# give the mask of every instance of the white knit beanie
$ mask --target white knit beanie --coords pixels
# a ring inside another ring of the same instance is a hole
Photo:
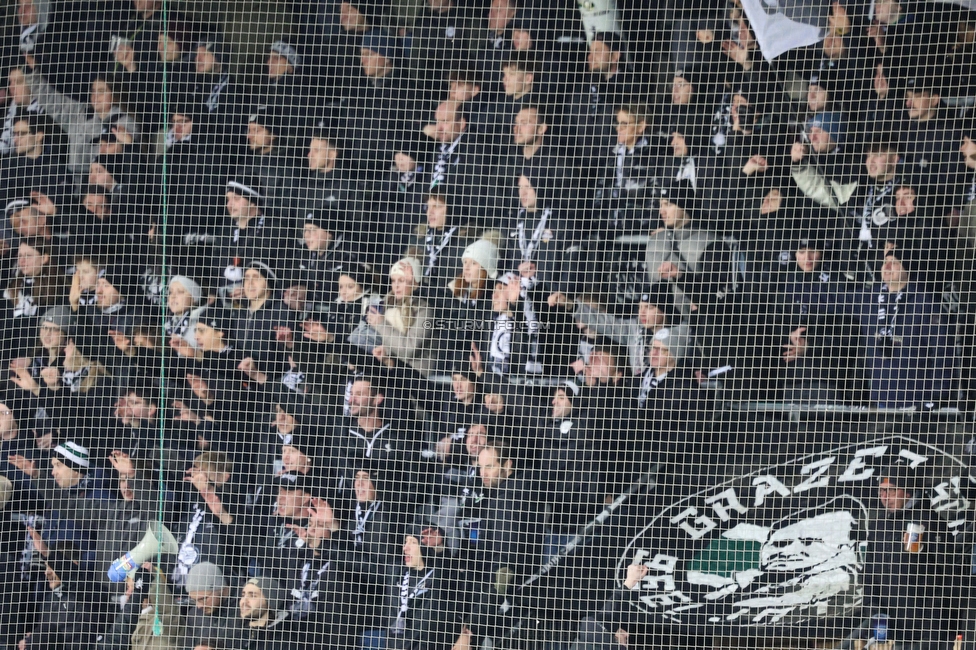
[[[404,257],[392,265],[389,273],[390,279],[405,276],[406,267],[410,268],[412,272],[414,282],[419,284],[423,278],[420,264],[418,260],[412,257]]]
[[[478,263],[488,274],[491,279],[496,279],[498,274],[497,268],[498,260],[498,249],[496,245],[485,239],[479,239],[467,247],[462,254],[462,259],[470,259]]]
[[[171,287],[175,284],[179,284],[191,295],[194,305],[199,305],[202,298],[202,289],[200,285],[189,277],[181,275],[172,276],[169,282],[169,286]]]

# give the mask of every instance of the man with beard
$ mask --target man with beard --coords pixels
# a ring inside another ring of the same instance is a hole
[[[294,637],[288,624],[288,593],[275,580],[265,577],[251,579],[244,585],[239,602],[240,646],[241,650],[288,650],[294,641]]]

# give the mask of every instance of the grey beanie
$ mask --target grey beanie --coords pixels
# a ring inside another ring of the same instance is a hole
[[[267,606],[272,618],[275,618],[279,613],[288,611],[289,605],[289,594],[285,589],[281,587],[277,581],[267,577],[257,577],[249,579],[246,584],[255,585],[260,589],[267,602]]]
[[[202,289],[200,285],[189,277],[181,275],[172,276],[169,282],[170,288],[174,284],[179,284],[191,295],[194,305],[199,305],[202,298]]]
[[[414,284],[418,284],[422,281],[423,277],[419,261],[413,257],[403,257],[392,265],[389,273],[390,279],[405,275],[406,268],[410,269],[413,275]]]
[[[479,239],[467,247],[462,254],[462,259],[468,258],[478,263],[487,273],[491,279],[497,278],[498,274],[497,268],[498,260],[498,247],[492,242],[485,239]]]
[[[58,327],[64,334],[70,334],[70,332],[75,320],[74,316],[69,307],[65,306],[57,306],[47,309],[44,313],[41,322],[42,324],[48,322],[52,323]]]
[[[677,361],[686,356],[689,351],[691,343],[691,336],[687,325],[682,324],[669,328],[664,328],[660,330],[654,335],[653,339],[662,343],[668,350],[672,358]]]
[[[228,586],[222,572],[218,566],[209,562],[204,562],[195,565],[190,568],[185,580],[185,589],[188,594],[194,592],[215,592]]]

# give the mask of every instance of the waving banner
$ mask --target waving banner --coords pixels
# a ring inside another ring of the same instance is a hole
[[[815,44],[825,37],[831,3],[820,0],[742,0],[742,4],[764,57],[770,61],[786,51]]]
[[[879,469],[897,463],[906,465],[929,484],[930,506],[943,519],[950,534],[961,529],[971,508],[960,487],[969,478],[964,462],[943,451],[907,437],[884,437],[864,444],[841,447],[752,472],[682,499],[665,508],[629,543],[618,565],[618,579],[622,584],[628,565],[639,562],[650,569],[640,584],[640,608],[658,622],[697,627],[748,628],[788,628],[851,614],[861,602],[864,546],[872,525],[871,511],[877,504],[877,482]]]

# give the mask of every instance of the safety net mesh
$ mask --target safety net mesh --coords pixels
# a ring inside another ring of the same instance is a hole
[[[0,647],[24,650],[605,650],[729,648],[970,649],[976,638],[969,588],[974,570],[974,285],[976,258],[976,1],[862,0],[8,0],[0,37],[0,451]]]

